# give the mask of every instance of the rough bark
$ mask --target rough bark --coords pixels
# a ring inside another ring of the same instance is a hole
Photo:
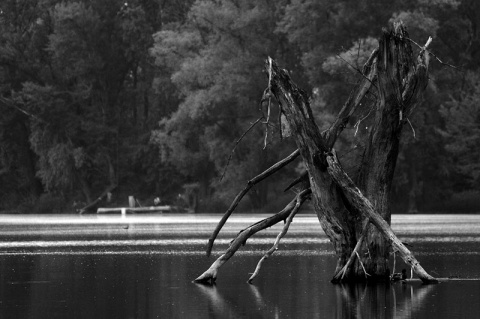
[[[408,249],[396,236],[391,229],[389,225],[381,215],[376,212],[372,204],[362,193],[354,183],[343,170],[339,164],[334,152],[327,155],[328,170],[331,175],[337,184],[341,187],[346,199],[362,213],[366,219],[370,221],[382,235],[382,238],[394,247],[395,251],[398,251],[402,259],[411,266],[413,270],[424,283],[433,283],[438,281],[428,274]]]
[[[379,42],[377,70],[377,92],[378,98],[375,108],[375,116],[369,139],[363,155],[357,181],[358,186],[373,205],[375,212],[376,210],[389,225],[391,216],[390,205],[391,187],[400,145],[402,129],[408,118],[418,103],[427,83],[428,56],[423,49],[416,62],[413,55],[413,51],[406,31],[402,24],[395,24],[393,31],[384,31],[383,35]],[[388,260],[391,250],[390,244],[384,240],[375,227],[371,226],[366,236],[366,243],[369,254],[368,258],[364,258],[363,262],[367,270],[373,277],[386,278],[389,272]],[[364,270],[357,267],[358,277]],[[357,230],[361,222],[357,221]]]
[[[338,258],[336,273],[340,270],[348,259],[355,243],[354,232],[352,217],[347,211],[342,202],[341,196],[327,170],[327,163],[324,155],[328,150],[326,143],[319,129],[315,123],[307,95],[292,82],[287,72],[281,69],[269,58],[266,64],[267,71],[269,75],[271,90],[288,122],[292,134],[305,164],[310,179],[314,208],[323,230],[333,244]]]

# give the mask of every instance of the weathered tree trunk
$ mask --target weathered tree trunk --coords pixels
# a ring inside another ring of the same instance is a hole
[[[402,129],[412,111],[418,102],[419,97],[423,92],[428,81],[427,76],[428,58],[420,58],[416,64],[408,35],[402,25],[398,24],[392,32],[385,32],[379,42],[379,49],[377,67],[377,92],[378,98],[375,107],[375,115],[374,122],[362,160],[357,182],[364,195],[368,198],[373,205],[374,210],[379,213],[389,225],[391,219],[390,198],[392,182],[400,145],[400,141]],[[378,229],[372,225],[366,236],[366,246],[368,254],[362,261],[369,275],[378,279],[388,276],[389,272],[388,260],[391,251],[390,245],[379,233]],[[356,266],[357,277],[364,272],[363,268]]]
[[[390,191],[400,144],[401,131],[412,111],[418,103],[428,81],[428,53],[426,49],[431,40],[421,49],[416,62],[414,58],[408,35],[401,24],[396,24],[391,32],[384,31],[377,50],[373,52],[362,72],[363,77],[357,84],[332,125],[326,132],[321,133],[314,120],[307,95],[292,82],[287,71],[280,69],[270,57],[266,65],[269,82],[264,98],[275,98],[306,166],[309,182],[309,189],[320,224],[333,245],[338,259],[333,281],[378,280],[388,280],[390,273],[388,261],[392,247],[415,272],[423,282],[437,282],[420,265],[411,253],[395,235],[390,228]],[[375,118],[359,168],[357,184],[345,173],[337,159],[333,147],[337,138],[366,93],[373,90],[378,99],[374,104]],[[253,235],[242,231],[232,243],[230,247],[197,281],[215,280],[219,267],[226,262],[246,239]],[[238,202],[236,198],[234,207],[226,212],[209,241],[208,255],[217,234]],[[287,228],[277,238],[273,248],[264,256],[270,256]],[[287,216],[285,211],[292,211],[293,202],[282,211],[282,216]],[[248,188],[236,197],[241,199]]]
[[[337,271],[341,269],[350,255],[355,241],[352,214],[348,213],[341,199],[341,195],[328,172],[325,154],[329,149],[316,124],[309,104],[307,95],[292,82],[285,70],[280,70],[270,59],[267,68],[271,77],[270,89],[280,106],[281,110],[288,122],[289,127],[305,164],[310,179],[314,208],[323,229],[333,244],[338,258]]]

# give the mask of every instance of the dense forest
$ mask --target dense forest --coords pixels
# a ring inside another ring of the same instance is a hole
[[[151,204],[157,196],[164,203],[190,207],[202,212],[223,211],[247,181],[296,149],[292,140],[281,136],[278,122],[262,123],[267,111],[260,102],[266,81],[263,65],[267,56],[273,57],[308,94],[319,127],[327,127],[360,75],[358,71],[376,46],[381,29],[401,19],[407,27],[412,41],[422,43],[430,36],[434,39],[431,45],[430,77],[426,93],[405,131],[394,179],[393,197],[395,212],[466,212],[480,209],[480,3],[473,0],[425,0],[391,1],[387,7],[378,1],[281,0],[277,1],[200,0],[196,1],[145,0],[67,1],[63,0],[1,0],[0,9],[0,211],[30,213],[74,212],[109,189],[113,195],[112,205],[126,205],[128,195],[135,195],[141,203]],[[298,160],[286,168],[282,174],[256,185],[240,208],[245,211],[270,211],[284,206],[291,196],[277,196],[305,168]],[[354,115],[337,144],[343,155],[342,163],[354,175],[356,164],[348,157],[363,150],[362,139],[368,134],[371,115],[366,106]]]

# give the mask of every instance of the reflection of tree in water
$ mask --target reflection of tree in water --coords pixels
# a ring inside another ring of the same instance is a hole
[[[415,318],[417,312],[426,301],[426,296],[431,294],[436,287],[435,285],[424,285],[397,283],[395,284],[379,284],[370,286],[363,284],[348,285],[344,284],[335,286],[337,300],[336,315],[335,317],[340,319],[351,318],[394,318],[398,319],[405,318]]]
[[[215,284],[210,285],[206,284],[195,285],[208,300],[208,308],[210,317],[217,318],[240,318],[248,316],[245,312],[245,307],[238,307],[238,303],[248,303],[247,308],[251,310],[257,310],[261,313],[270,317],[279,318],[281,313],[279,305],[277,304],[265,301],[258,287],[254,285],[248,285],[248,289],[251,293],[251,298],[242,299],[238,298],[234,300],[231,300],[223,296],[220,288],[219,290]]]
[[[219,292],[215,284],[210,285],[196,285],[203,295],[207,297],[208,301],[208,308],[211,317],[218,318],[237,318],[241,317],[235,307],[228,302]]]

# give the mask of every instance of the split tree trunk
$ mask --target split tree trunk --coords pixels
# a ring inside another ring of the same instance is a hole
[[[400,145],[401,130],[419,101],[428,81],[428,54],[426,50],[431,40],[421,49],[416,62],[408,35],[402,24],[396,24],[393,31],[383,33],[378,49],[374,51],[364,67],[362,77],[355,87],[330,128],[322,134],[317,126],[310,108],[308,96],[291,81],[287,71],[280,69],[270,57],[267,61],[266,68],[269,80],[266,96],[275,97],[305,164],[315,211],[325,233],[333,244],[338,260],[333,281],[346,280],[350,281],[363,280],[368,276],[368,280],[388,280],[390,273],[388,265],[389,255],[393,248],[415,272],[424,283],[437,282],[420,265],[416,259],[390,229],[390,190]],[[333,147],[337,138],[364,97],[371,90],[378,97],[373,106],[374,120],[362,159],[359,160],[360,166],[356,183],[344,172],[336,157]],[[265,221],[247,228],[248,232],[242,231],[232,243],[227,252],[218,258],[209,269],[195,280],[200,282],[215,280],[218,270],[250,236],[260,229]],[[209,241],[208,255],[218,232],[234,209],[227,211]],[[292,203],[277,215],[286,218],[286,212],[292,210]],[[244,196],[242,191],[237,198]]]
[[[364,153],[357,182],[364,195],[370,200],[374,208],[389,225],[391,220],[390,198],[392,182],[399,150],[402,130],[413,110],[419,102],[421,95],[425,89],[428,81],[428,54],[422,50],[417,61],[415,60],[408,34],[401,24],[397,24],[392,32],[385,32],[379,42],[379,50],[377,66],[377,92],[378,98],[375,108],[375,116],[368,143]],[[363,259],[363,263],[368,273],[372,276],[380,278],[389,274],[388,260],[391,250],[390,243],[381,236],[378,229],[372,225],[366,237],[366,242],[368,257]],[[358,266],[356,270],[358,276],[364,271]]]
[[[379,50],[373,53],[368,75],[375,86],[367,88],[376,91],[377,100],[374,106],[374,121],[361,162],[357,183],[363,194],[370,202],[374,211],[389,225],[391,217],[390,204],[391,186],[400,145],[401,131],[412,111],[418,103],[427,83],[428,54],[423,48],[416,62],[408,35],[402,24],[397,24],[391,32],[385,31],[379,42]],[[323,137],[314,122],[306,94],[293,84],[285,71],[267,66],[271,71],[269,75],[271,90],[279,104],[302,156],[309,176],[315,210],[323,229],[334,245],[338,259],[336,273],[344,266],[351,254],[359,238],[364,220],[362,209],[358,204],[347,200],[346,190],[337,184],[327,170],[328,166],[325,156],[331,149],[338,135],[333,126]],[[392,245],[384,229],[372,224],[365,236],[365,247],[360,255],[361,259],[346,276],[352,280],[365,280],[365,270],[371,280],[388,280],[390,273],[388,263]],[[354,92],[354,100],[360,101],[365,93],[365,85],[359,85]],[[371,77],[372,71],[377,77]]]

